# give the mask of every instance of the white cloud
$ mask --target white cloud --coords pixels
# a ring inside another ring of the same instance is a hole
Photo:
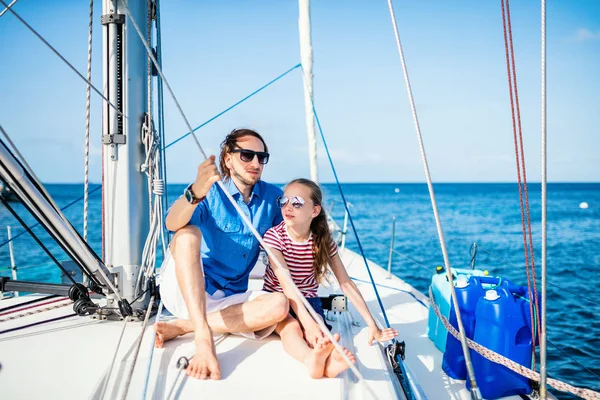
[[[587,41],[591,41],[600,40],[600,30],[595,31],[595,32],[590,30],[586,28],[579,28],[576,32],[573,38],[573,40],[578,42]]]

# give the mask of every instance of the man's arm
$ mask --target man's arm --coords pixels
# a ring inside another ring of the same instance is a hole
[[[215,156],[212,155],[199,165],[196,179],[191,188],[196,198],[203,199],[208,193],[213,184],[221,178],[215,164]],[[190,204],[185,198],[181,197],[171,207],[166,218],[165,223],[167,229],[174,232],[180,229],[188,224],[198,204]]]

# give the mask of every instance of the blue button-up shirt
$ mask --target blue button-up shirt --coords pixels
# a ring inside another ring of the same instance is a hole
[[[201,252],[207,293],[212,294],[217,290],[222,290],[227,297],[232,294],[245,292],[248,287],[249,275],[258,258],[259,252],[259,243],[245,224],[218,184],[214,184],[205,198],[196,208],[188,224],[199,226],[202,232],[202,243]],[[282,222],[281,212],[275,200],[283,193],[281,189],[265,182],[259,181],[254,185],[249,203],[244,203],[242,195],[230,178],[224,184],[230,194],[255,227],[261,236],[270,228]]]

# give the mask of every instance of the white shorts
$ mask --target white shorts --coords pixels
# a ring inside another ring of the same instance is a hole
[[[173,315],[179,319],[184,319],[189,320],[190,318],[182,293],[177,282],[175,271],[175,261],[170,252],[168,251],[161,267],[160,290],[161,299],[166,309]],[[218,290],[211,295],[206,292],[206,313],[208,314],[222,310],[230,306],[251,301],[262,295],[268,294],[268,292],[262,291],[249,291],[228,296],[221,290]],[[271,334],[275,329],[276,325],[272,325],[259,331],[251,332],[234,332],[233,334],[240,335],[252,339],[260,340],[265,338]]]

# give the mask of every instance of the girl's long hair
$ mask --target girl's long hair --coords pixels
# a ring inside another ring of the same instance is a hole
[[[312,221],[310,227],[313,237],[313,243],[312,247],[313,257],[313,264],[318,284],[322,281],[327,271],[327,266],[331,263],[330,250],[332,238],[327,221],[325,209],[322,204],[322,192],[318,184],[308,179],[300,178],[292,181],[287,185],[296,184],[301,184],[309,188],[311,193],[311,199],[315,205],[319,205],[321,208],[320,212]]]

